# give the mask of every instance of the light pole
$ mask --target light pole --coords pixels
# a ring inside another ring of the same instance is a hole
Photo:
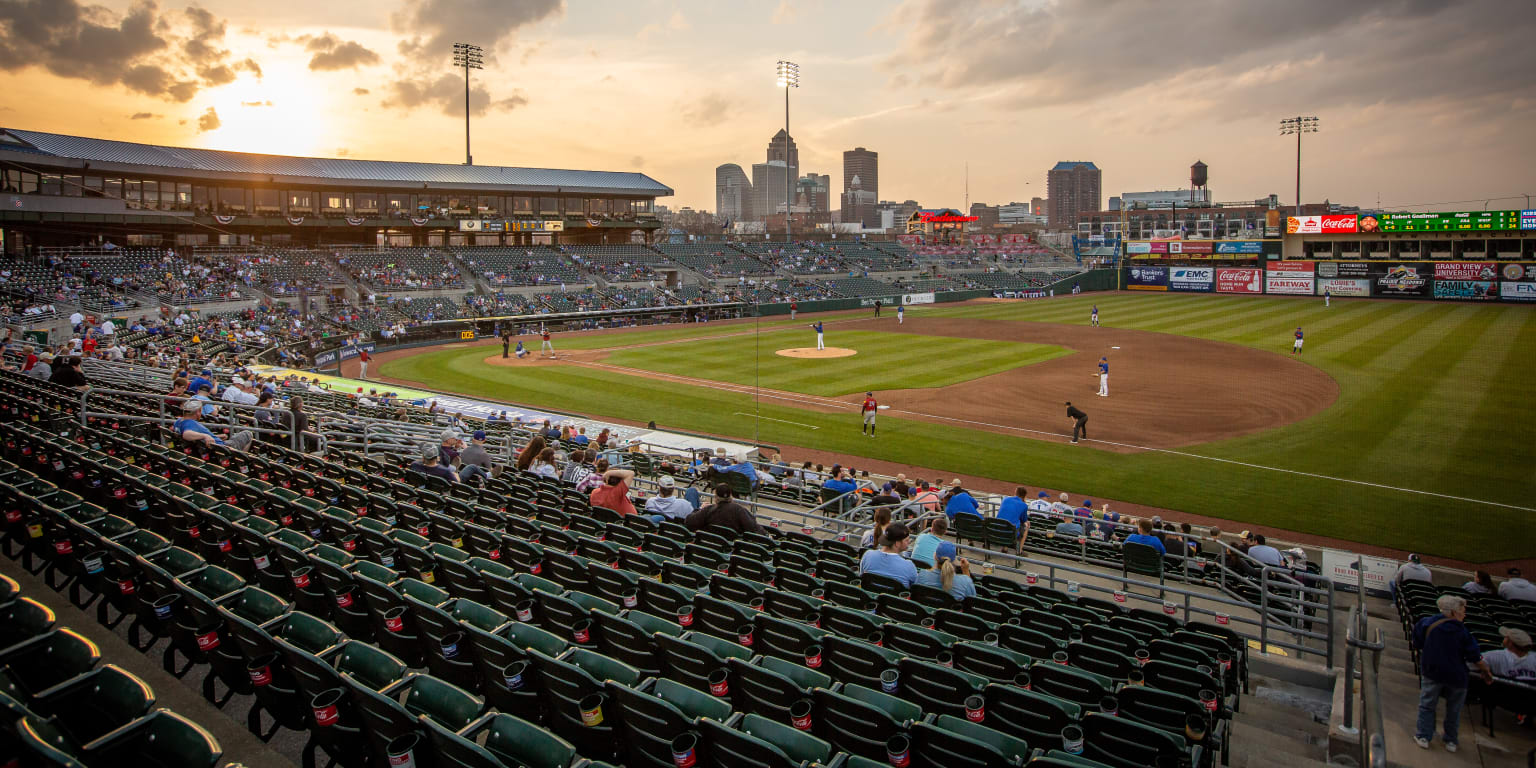
[[[1300,192],[1301,164],[1301,139],[1303,133],[1314,133],[1319,131],[1319,119],[1315,116],[1298,116],[1296,117],[1283,119],[1279,122],[1281,135],[1295,134],[1297,138],[1296,193],[1296,215],[1301,215],[1302,203]]]
[[[473,165],[470,148],[470,69],[483,69],[483,50],[481,46],[464,43],[455,43],[453,47],[454,66],[464,68],[465,78],[465,125],[466,159],[465,165]]]
[[[791,242],[791,223],[793,175],[790,171],[789,95],[790,88],[798,88],[800,78],[798,64],[780,59],[777,63],[777,85],[785,90],[785,134],[786,138],[784,159],[786,171],[786,243]]]

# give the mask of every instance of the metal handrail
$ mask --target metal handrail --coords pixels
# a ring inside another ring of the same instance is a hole
[[[1381,653],[1386,647],[1379,626],[1375,631],[1375,642],[1364,639],[1369,631],[1367,611],[1360,602],[1351,608],[1345,642],[1345,684],[1341,732],[1352,735],[1360,734],[1360,765],[1370,768],[1384,768],[1387,764],[1384,724],[1378,677]],[[1354,682],[1357,671],[1360,678],[1360,723],[1356,725],[1354,701]]]

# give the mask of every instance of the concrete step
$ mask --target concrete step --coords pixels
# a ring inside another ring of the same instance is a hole
[[[1242,704],[1242,711],[1237,714],[1234,720],[1247,727],[1263,729],[1282,735],[1305,734],[1316,736],[1326,735],[1327,724],[1318,721],[1312,713],[1279,703],[1275,703],[1263,698],[1259,690],[1255,690],[1254,695],[1244,697]]]
[[[1320,725],[1312,729],[1288,728],[1282,725],[1271,728],[1259,724],[1240,715],[1233,723],[1232,740],[1234,766],[1239,755],[1255,756],[1265,754],[1276,754],[1325,761],[1327,756],[1326,739],[1326,727]]]

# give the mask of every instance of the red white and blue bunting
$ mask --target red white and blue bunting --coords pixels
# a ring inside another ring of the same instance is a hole
[[[236,216],[230,215],[227,216],[223,215],[214,215],[215,220],[220,224],[225,225],[235,222]]]
[[[351,226],[359,226],[363,224],[366,218],[361,217],[346,217],[345,219],[347,224]]]
[[[412,224],[416,226],[424,226],[430,221],[430,217],[418,218],[413,217],[409,220],[411,220]]]
[[[288,223],[293,226],[298,226],[303,224],[304,220],[304,216],[299,216],[295,217],[291,216],[286,218]]]

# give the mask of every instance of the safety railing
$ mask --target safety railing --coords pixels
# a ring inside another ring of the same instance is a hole
[[[86,386],[80,393],[80,406],[78,417],[82,426],[87,426],[90,418],[109,418],[118,422],[152,423],[165,427],[172,427],[179,418],[179,411],[184,402],[206,402],[206,407],[217,408],[210,421],[200,422],[207,426],[229,427],[232,435],[240,431],[248,431],[258,435],[277,435],[285,439],[293,450],[305,450],[305,438],[314,437],[318,442],[318,448],[323,449],[325,445],[323,437],[314,432],[296,430],[296,420],[289,415],[286,427],[263,426],[259,411],[275,412],[280,417],[288,413],[284,409],[221,401],[199,401],[195,399],[138,391]],[[92,410],[89,403],[93,395],[141,400],[151,404],[157,415],[124,412],[120,407],[114,410]],[[172,405],[178,410],[176,414],[171,412]],[[242,418],[242,414],[248,414],[248,418]]]
[[[1351,608],[1346,634],[1344,668],[1345,682],[1341,732],[1358,737],[1360,746],[1359,763],[1363,768],[1384,768],[1387,764],[1384,723],[1378,676],[1381,652],[1385,649],[1381,628],[1376,628],[1374,641],[1368,639],[1370,629],[1367,609],[1362,601]],[[1354,702],[1355,694],[1354,680],[1359,676],[1360,713],[1357,719]]]

